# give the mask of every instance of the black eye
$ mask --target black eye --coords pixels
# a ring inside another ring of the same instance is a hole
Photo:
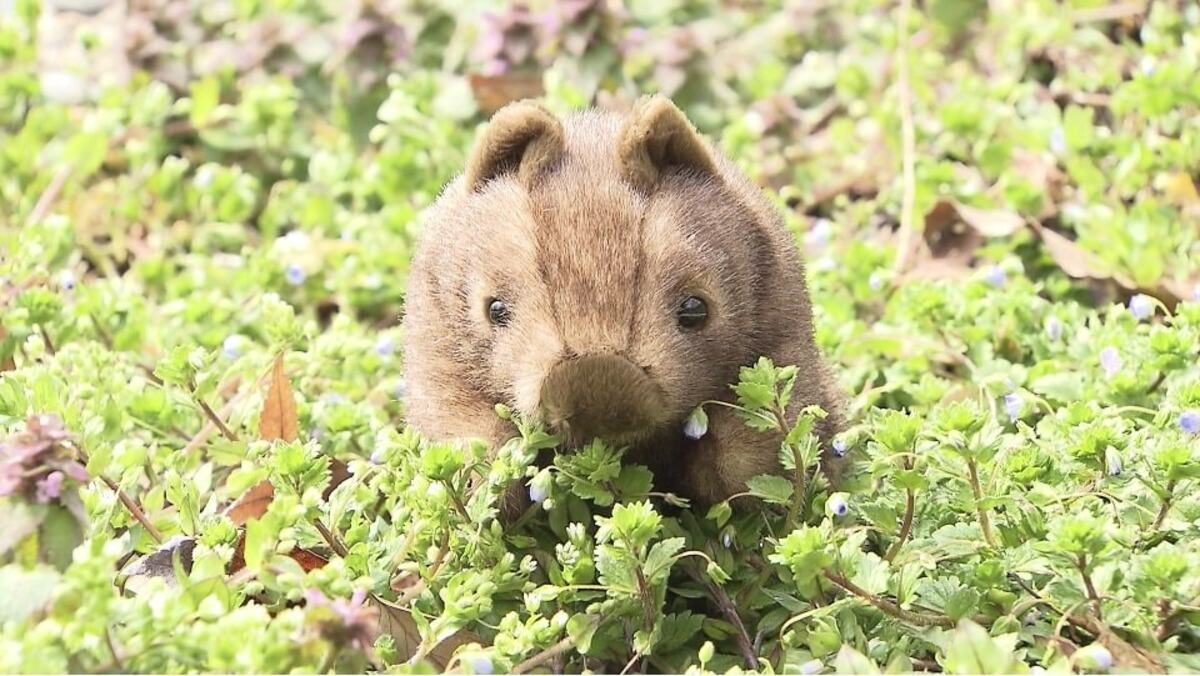
[[[489,321],[496,326],[506,326],[511,319],[511,315],[507,305],[504,301],[497,299],[493,299],[489,302],[487,310]]]
[[[677,310],[677,320],[680,327],[684,329],[697,329],[702,327],[706,323],[708,316],[708,308],[706,302],[701,298],[694,296],[689,296],[682,301]]]

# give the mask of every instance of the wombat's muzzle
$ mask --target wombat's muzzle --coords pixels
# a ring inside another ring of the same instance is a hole
[[[620,355],[604,354],[575,357],[562,361],[552,368],[542,385],[540,406],[547,423],[573,440],[578,441],[595,437],[617,440],[640,436],[653,431],[661,424],[665,409],[664,397],[660,388],[642,368]]]

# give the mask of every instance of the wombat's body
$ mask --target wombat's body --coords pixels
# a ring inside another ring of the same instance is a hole
[[[451,183],[431,210],[411,271],[405,320],[408,423],[432,438],[482,437],[498,444],[514,433],[493,411],[498,402],[548,424],[574,445],[598,436],[631,449],[626,458],[652,467],[660,487],[707,504],[746,490],[745,481],[756,474],[778,472],[779,437],[751,431],[725,407],[709,406],[708,434],[693,442],[681,432],[688,414],[704,400],[730,400],[739,369],[766,355],[778,364],[800,366],[790,413],[816,403],[831,413],[819,431],[826,440],[840,426],[840,399],[813,340],[811,310],[800,257],[778,214],[762,194],[700,138],[678,110],[665,99],[651,97],[624,115],[590,112],[559,119],[535,103],[516,103],[497,113],[476,145],[464,176]]]

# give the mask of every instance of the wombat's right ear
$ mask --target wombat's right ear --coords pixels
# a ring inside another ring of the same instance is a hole
[[[640,99],[630,113],[620,136],[617,154],[625,179],[638,189],[648,192],[654,188],[663,172],[673,166],[715,176],[718,171],[711,152],[695,128],[670,100],[660,94]]]
[[[467,191],[477,191],[488,181],[502,174],[515,172],[522,184],[529,186],[537,175],[562,157],[565,147],[565,137],[561,123],[549,110],[535,102],[527,100],[510,104],[496,112],[476,142],[468,161],[465,176]]]

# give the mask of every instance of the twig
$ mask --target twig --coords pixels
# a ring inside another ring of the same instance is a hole
[[[1146,13],[1149,7],[1149,3],[1138,0],[1120,3],[1073,12],[1070,17],[1073,23],[1080,23],[1110,21],[1134,17]]]
[[[44,325],[39,324],[38,328],[45,347],[47,351],[51,356],[55,356],[56,352],[55,347]]]
[[[119,500],[132,517],[140,523],[147,532],[158,544],[162,544],[164,538],[161,532],[151,523],[146,515],[137,503],[130,498],[119,486],[106,476],[100,475],[98,478],[116,493]]]
[[[902,621],[919,626],[936,626],[950,628],[955,627],[955,622],[948,617],[913,612],[905,610],[895,603],[889,600],[868,592],[842,576],[827,571],[822,574],[826,579],[850,593],[866,601],[881,611]]]
[[[26,227],[33,226],[41,222],[45,217],[63,189],[67,180],[74,169],[73,165],[67,164],[56,173],[41,195],[26,219]]]
[[[901,0],[900,6],[899,31],[897,50],[898,91],[901,120],[902,148],[903,193],[897,253],[892,272],[898,274],[906,269],[916,227],[915,218],[916,190],[915,167],[915,135],[909,65],[909,26],[912,9],[912,0]]]
[[[237,441],[237,435],[228,428],[222,420],[211,408],[207,403],[197,396],[196,401],[204,413],[209,419],[229,441]]]
[[[896,557],[910,534],[915,510],[915,495],[912,489],[906,489],[906,503],[900,531],[896,540],[886,553],[884,559],[890,563]]]
[[[315,527],[326,541],[334,552],[343,558],[348,555],[348,551],[345,547],[323,523],[320,519],[315,518],[311,520]]]
[[[1151,394],[1158,390],[1165,380],[1167,376],[1166,371],[1160,371],[1153,382],[1148,387],[1145,394]]]
[[[522,674],[548,661],[569,650],[574,646],[571,638],[568,635],[552,646],[529,658],[515,666],[511,672],[513,674]]]

